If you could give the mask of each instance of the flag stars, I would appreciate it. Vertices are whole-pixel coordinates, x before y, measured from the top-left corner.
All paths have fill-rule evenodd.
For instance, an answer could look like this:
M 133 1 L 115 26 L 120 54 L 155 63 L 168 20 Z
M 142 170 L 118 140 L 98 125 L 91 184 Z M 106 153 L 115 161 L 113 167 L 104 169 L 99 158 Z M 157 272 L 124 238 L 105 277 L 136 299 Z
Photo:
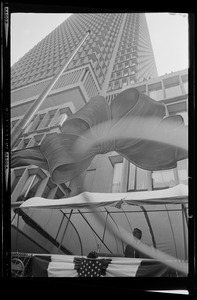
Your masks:
M 81 262 L 80 266 L 78 270 L 78 273 L 79 277 L 99 277 L 101 276 L 101 272 L 103 268 L 103 260 L 95 260 L 83 259 Z

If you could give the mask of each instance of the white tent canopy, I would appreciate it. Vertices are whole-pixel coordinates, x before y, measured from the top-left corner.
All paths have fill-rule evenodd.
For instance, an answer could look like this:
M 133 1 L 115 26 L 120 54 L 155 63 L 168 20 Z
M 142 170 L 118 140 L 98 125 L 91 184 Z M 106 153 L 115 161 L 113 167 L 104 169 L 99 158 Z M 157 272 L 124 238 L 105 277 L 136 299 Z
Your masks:
M 84 192 L 76 196 L 69 198 L 65 198 L 57 200 L 38 197 L 31 198 L 24 202 L 20 207 L 21 209 L 28 208 L 51 208 L 55 209 L 72 208 L 85 208 L 89 204 L 95 207 L 111 205 L 115 204 L 119 201 L 122 201 L 122 204 L 136 205 L 159 204 L 182 204 L 187 203 L 188 187 L 182 184 L 180 184 L 171 188 L 158 191 L 144 191 L 140 192 L 120 193 L 96 193 Z
M 29 199 L 20 205 L 18 212 L 23 218 L 23 229 L 28 235 L 30 231 L 30 226 L 35 228 L 31 232 L 31 239 L 38 240 L 38 227 L 48 234 L 56 241 L 71 253 L 75 255 L 86 255 L 90 252 L 99 250 L 106 255 L 124 256 L 125 242 L 117 237 L 120 227 L 131 234 L 133 228 L 137 227 L 142 230 L 142 242 L 152 246 L 165 253 L 182 260 L 187 260 L 187 217 L 188 187 L 181 184 L 171 188 L 158 191 L 152 191 L 125 193 L 93 193 L 85 192 L 74 197 L 61 199 L 46 199 L 37 197 Z M 57 253 L 57 247 L 40 239 L 39 243 L 43 242 L 43 245 L 49 249 L 50 253 Z M 102 223 L 97 219 L 97 215 L 102 216 Z M 60 254 L 64 253 L 60 248 L 58 252 Z M 33 220 L 33 225 L 26 220 Z M 113 233 L 109 230 L 109 226 L 113 229 Z M 35 224 L 39 225 L 36 229 Z

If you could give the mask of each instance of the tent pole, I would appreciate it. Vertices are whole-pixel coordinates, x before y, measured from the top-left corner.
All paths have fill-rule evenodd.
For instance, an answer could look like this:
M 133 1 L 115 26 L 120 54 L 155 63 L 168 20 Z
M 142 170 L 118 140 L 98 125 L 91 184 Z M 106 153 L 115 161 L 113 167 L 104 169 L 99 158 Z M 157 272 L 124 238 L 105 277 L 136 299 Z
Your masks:
M 65 70 L 71 61 L 90 33 L 91 31 L 89 30 L 77 48 L 76 48 L 71 56 L 68 61 L 66 59 L 66 62 L 60 69 L 49 84 L 39 96 L 28 109 L 23 117 L 16 125 L 11 132 L 11 149 L 12 149 L 19 138 L 22 134 L 26 127 L 27 127 L 37 111 L 40 107 L 59 78 Z
M 107 212 L 112 220 L 115 224 L 120 234 L 120 237 L 122 246 L 123 254 L 124 252 L 124 244 L 122 239 L 121 232 L 120 232 L 118 224 L 117 224 L 113 218 L 110 213 L 106 208 L 107 207 L 104 207 Z M 118 245 L 116 240 L 117 249 L 118 252 Z M 115 240 L 116 238 L 115 234 L 113 231 L 113 233 L 115 237 Z
M 108 216 L 108 211 L 107 213 L 105 223 L 104 231 L 103 234 L 102 241 L 104 241 L 104 240 L 106 229 Z
M 183 207 L 184 216 L 188 227 L 188 217 L 186 211 L 186 205 L 184 204 L 182 204 L 182 209 Z
M 104 242 L 104 240 L 103 242 L 97 233 L 87 220 L 84 216 L 80 211 L 79 209 L 78 211 L 80 214 L 84 219 L 91 229 L 96 235 L 102 243 L 109 251 L 111 254 L 112 252 L 107 246 Z
M 56 241 L 58 236 L 58 235 L 62 225 L 63 221 L 65 217 L 64 213 L 60 210 L 61 211 L 63 215 L 62 219 L 60 223 L 60 225 L 57 232 L 55 239 Z
M 72 209 L 69 216 L 66 226 L 64 230 L 64 232 L 62 236 L 61 241 L 59 245 L 57 253 L 59 253 L 60 249 L 62 245 L 63 240 L 65 236 L 66 231 L 68 227 L 69 223 L 73 210 L 74 209 Z
M 135 169 L 134 180 L 134 191 L 137 191 L 137 168 L 135 165 Z
M 123 164 L 121 178 L 120 191 L 123 192 L 127 192 L 128 179 L 129 175 L 128 177 L 129 173 L 129 161 L 125 158 L 123 158 Z
M 186 232 L 185 220 L 184 211 L 184 206 L 182 203 L 181 207 L 182 205 L 182 215 L 183 229 L 184 244 L 185 254 L 185 259 L 186 261 L 188 256 L 187 249 L 186 234 Z
M 72 222 L 70 220 L 70 222 L 76 233 L 79 239 L 79 241 L 81 249 L 81 254 L 83 257 L 83 247 L 81 238 L 78 231 Z M 68 220 L 68 216 L 67 218 L 66 213 L 64 213 L 64 218 L 65 216 Z M 63 214 L 63 211 L 62 212 Z
M 156 241 L 154 235 L 154 234 L 150 220 L 148 216 L 148 214 L 144 207 L 142 206 L 140 206 L 140 207 L 144 214 L 146 221 L 147 222 L 150 233 L 152 240 L 154 248 L 157 248 Z

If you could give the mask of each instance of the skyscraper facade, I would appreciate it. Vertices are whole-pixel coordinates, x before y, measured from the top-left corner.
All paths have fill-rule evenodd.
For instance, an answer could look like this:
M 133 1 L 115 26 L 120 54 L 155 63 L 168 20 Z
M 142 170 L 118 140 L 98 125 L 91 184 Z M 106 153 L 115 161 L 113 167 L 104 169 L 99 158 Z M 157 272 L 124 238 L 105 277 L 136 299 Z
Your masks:
M 123 14 L 119 13 L 109 14 L 98 14 L 73 14 L 64 22 L 33 48 L 16 63 L 13 65 L 11 75 L 12 101 L 13 105 L 20 100 L 26 100 L 30 98 L 35 97 L 43 90 L 49 81 L 70 56 L 90 28 L 91 34 L 83 44 L 54 88 L 53 93 L 61 88 L 61 90 L 69 89 L 69 85 L 78 84 L 82 83 L 83 87 L 81 87 L 85 102 L 92 96 L 114 90 L 121 90 L 123 86 L 129 85 L 139 81 L 157 76 L 156 67 L 146 21 L 144 14 L 138 13 Z M 14 106 L 12 109 L 13 116 L 16 116 Z M 26 107 L 32 101 L 26 101 Z M 82 103 L 75 108 L 78 109 Z M 46 101 L 45 107 L 48 105 Z
M 91 30 L 90 34 L 74 57 L 49 94 L 12 150 L 17 150 L 39 145 L 46 136 L 61 131 L 61 126 L 68 117 L 76 112 L 86 104 L 90 98 L 99 95 L 103 95 L 109 103 L 123 90 L 132 86 L 156 100 L 162 102 L 166 105 L 168 114 L 182 114 L 187 124 L 187 70 L 158 77 L 150 38 L 144 13 L 98 13 L 82 14 L 78 13 L 71 16 L 41 41 L 18 61 L 13 66 L 11 72 L 11 125 L 13 129 L 18 121 L 46 87 L 60 68 L 69 58 L 87 32 Z M 176 185 L 181 182 L 187 184 L 187 160 L 181 161 L 176 169 L 157 172 L 152 172 L 140 169 L 115 152 L 111 152 L 105 155 L 97 155 L 86 172 L 81 175 L 84 190 L 92 192 L 122 192 L 161 189 Z M 65 182 L 65 184 L 57 185 L 51 180 L 49 173 L 35 166 L 15 168 L 11 170 L 11 196 L 12 208 L 17 207 L 22 201 L 35 196 L 52 199 L 58 199 L 75 193 L 75 181 Z M 12 226 L 13 242 L 21 233 L 21 249 L 29 252 L 38 251 L 45 252 L 47 247 L 49 252 L 51 247 L 58 247 L 57 241 L 51 239 L 48 246 L 44 247 L 41 239 L 36 243 L 26 235 L 34 237 L 34 231 L 21 220 L 21 231 L 17 231 L 17 221 L 12 210 L 13 221 Z M 12 249 L 17 250 L 15 241 Z M 67 249 L 63 249 L 64 254 Z

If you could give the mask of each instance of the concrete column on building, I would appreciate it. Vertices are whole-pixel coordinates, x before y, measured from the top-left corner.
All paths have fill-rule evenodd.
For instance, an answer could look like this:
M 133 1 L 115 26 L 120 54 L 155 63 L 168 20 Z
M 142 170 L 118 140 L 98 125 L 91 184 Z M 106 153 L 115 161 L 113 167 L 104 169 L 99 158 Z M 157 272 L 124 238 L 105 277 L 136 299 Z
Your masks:
M 16 177 L 15 172 L 12 168 L 11 170 L 11 186 L 12 186 Z
M 149 96 L 148 85 L 148 83 L 145 83 L 146 89 L 145 93 L 148 97 Z
M 129 161 L 125 158 L 123 158 L 123 163 L 122 172 L 121 181 L 120 192 L 127 192 L 127 185 L 128 179 L 129 165 Z
M 177 167 L 173 169 L 174 176 L 175 180 L 175 185 L 178 185 L 180 182 L 179 178 L 178 171 Z
M 163 98 L 166 99 L 166 95 L 165 88 L 163 80 L 161 80 L 162 89 L 163 93 Z
M 79 81 L 80 81 L 84 82 L 87 77 L 89 72 L 89 68 L 87 67 L 86 66 L 80 76 Z
M 54 199 L 55 196 L 58 188 L 57 186 L 55 187 L 49 192 L 48 199 Z
M 187 114 L 189 112 L 188 109 L 188 99 L 187 97 L 186 104 L 186 108 Z
M 163 105 L 165 105 L 165 109 L 166 117 L 170 116 L 169 115 L 169 113 L 168 108 L 166 104 Z
M 57 124 L 57 122 L 60 116 L 60 112 L 58 108 L 56 112 L 55 111 L 55 116 L 54 114 L 52 121 L 48 124 L 51 126 L 52 126 L 56 124 Z
M 153 189 L 152 184 L 152 171 L 147 171 L 147 183 L 148 191 L 151 191 Z
M 11 203 L 15 202 L 19 196 L 29 176 L 29 172 L 27 168 L 26 168 L 17 184 L 13 192 L 12 191 L 11 199 Z
M 25 198 L 27 196 L 30 190 L 35 179 L 37 175 L 31 175 L 28 179 L 25 185 L 24 184 L 24 188 L 23 188 L 25 193 L 24 196 Z M 22 195 L 22 192 L 21 193 Z
M 180 73 L 179 75 L 179 81 L 182 93 L 184 96 L 186 94 L 185 90 L 182 79 Z
M 42 181 L 39 187 L 36 192 L 35 197 L 42 197 L 43 194 L 46 188 L 47 184 L 49 180 L 49 177 L 47 177 L 43 180 Z
M 188 174 L 188 157 L 186 160 L 187 172 Z

